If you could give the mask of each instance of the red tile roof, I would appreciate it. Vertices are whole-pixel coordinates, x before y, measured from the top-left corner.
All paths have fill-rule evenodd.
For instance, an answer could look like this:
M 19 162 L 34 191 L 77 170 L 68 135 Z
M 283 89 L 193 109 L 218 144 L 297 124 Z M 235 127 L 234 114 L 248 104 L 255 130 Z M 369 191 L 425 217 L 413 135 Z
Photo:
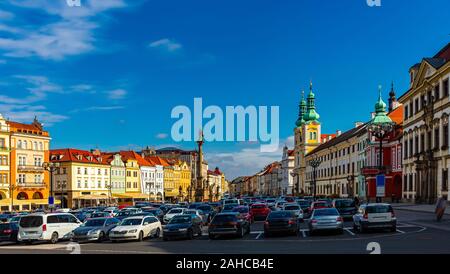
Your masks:
M 81 150 L 75 149 L 68 148 L 64 149 L 55 149 L 50 151 L 50 161 L 55 162 L 75 162 L 82 163 L 95 164 L 108 165 L 108 163 L 104 157 L 100 156 L 96 156 L 88 151 Z
M 160 157 L 156 156 L 148 156 L 144 158 L 146 159 L 145 160 L 149 161 L 156 165 L 160 165 L 166 167 L 171 165 L 164 159 Z
M 138 162 L 139 166 L 154 166 L 154 165 L 139 155 L 139 154 L 134 151 L 121 151 L 119 152 L 122 157 L 123 162 L 124 161 L 127 161 L 131 159 L 134 160 L 135 160 Z
M 20 132 L 45 136 L 49 136 L 48 132 L 43 130 L 40 128 L 35 124 L 26 124 L 10 121 L 5 122 L 9 125 L 12 132 Z

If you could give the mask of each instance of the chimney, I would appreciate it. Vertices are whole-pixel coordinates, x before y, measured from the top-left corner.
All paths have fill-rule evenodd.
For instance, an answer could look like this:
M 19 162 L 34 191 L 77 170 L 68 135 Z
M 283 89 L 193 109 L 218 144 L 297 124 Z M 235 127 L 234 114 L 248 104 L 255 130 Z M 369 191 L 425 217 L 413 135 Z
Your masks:
M 342 133 L 342 131 L 341 130 L 337 130 L 336 133 L 337 137 L 341 135 Z
M 361 122 L 355 122 L 355 128 L 357 128 L 363 125 L 365 123 Z

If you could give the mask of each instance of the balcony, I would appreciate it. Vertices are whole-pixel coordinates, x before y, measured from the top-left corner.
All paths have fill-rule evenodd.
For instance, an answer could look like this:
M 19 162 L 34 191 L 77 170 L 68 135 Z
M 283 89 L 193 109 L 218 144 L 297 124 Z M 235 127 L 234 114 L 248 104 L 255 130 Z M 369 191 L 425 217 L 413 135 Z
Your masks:
M 18 171 L 23 172 L 34 172 L 41 173 L 45 171 L 45 170 L 42 166 L 26 165 L 19 165 L 18 167 Z
M 361 168 L 361 173 L 366 176 L 369 175 L 375 175 L 379 174 L 380 170 L 380 167 L 378 166 L 365 166 Z M 383 166 L 382 165 L 381 170 L 384 174 L 390 173 L 392 170 L 391 166 Z
M 19 182 L 21 183 L 17 183 L 17 187 L 20 188 L 46 188 L 46 184 L 43 182 Z

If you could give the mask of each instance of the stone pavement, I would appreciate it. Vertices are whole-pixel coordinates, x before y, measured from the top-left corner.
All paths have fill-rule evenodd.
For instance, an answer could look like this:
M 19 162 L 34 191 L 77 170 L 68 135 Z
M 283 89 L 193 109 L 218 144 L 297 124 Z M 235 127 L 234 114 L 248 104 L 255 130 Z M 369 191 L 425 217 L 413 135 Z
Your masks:
M 394 209 L 404 210 L 420 212 L 429 213 L 435 213 L 435 205 L 423 204 L 402 203 L 401 203 L 395 203 L 391 204 Z M 450 208 L 448 208 L 445 213 L 446 215 L 450 215 Z

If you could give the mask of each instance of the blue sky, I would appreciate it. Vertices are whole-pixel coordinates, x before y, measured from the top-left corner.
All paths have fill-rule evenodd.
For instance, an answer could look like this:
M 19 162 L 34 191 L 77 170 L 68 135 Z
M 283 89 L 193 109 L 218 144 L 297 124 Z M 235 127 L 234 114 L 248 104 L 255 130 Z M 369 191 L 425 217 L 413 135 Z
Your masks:
M 0 2 L 0 114 L 14 120 L 30 122 L 36 114 L 45 123 L 53 138 L 53 148 L 72 147 L 87 149 L 98 147 L 105 150 L 138 149 L 147 145 L 159 147 L 169 145 L 193 148 L 193 143 L 174 144 L 169 135 L 174 120 L 170 117 L 171 109 L 178 105 L 193 106 L 193 97 L 202 97 L 204 105 L 251 105 L 280 106 L 280 139 L 292 146 L 293 127 L 297 116 L 300 92 L 313 80 L 317 107 L 325 133 L 350 129 L 355 121 L 367 120 L 377 97 L 377 87 L 381 83 L 385 97 L 393 80 L 399 96 L 408 89 L 408 68 L 423 57 L 431 56 L 450 41 L 448 10 L 450 2 L 446 0 L 382 0 L 382 6 L 370 8 L 364 0 L 303 0 L 279 1 L 233 0 L 221 1 L 199 0 L 81 0 L 82 7 L 68 7 L 65 0 L 5 0 Z M 225 171 L 228 178 L 255 172 L 270 162 L 281 158 L 281 152 L 260 154 L 258 144 L 228 142 L 206 144 L 207 157 L 212 169 L 217 165 Z

